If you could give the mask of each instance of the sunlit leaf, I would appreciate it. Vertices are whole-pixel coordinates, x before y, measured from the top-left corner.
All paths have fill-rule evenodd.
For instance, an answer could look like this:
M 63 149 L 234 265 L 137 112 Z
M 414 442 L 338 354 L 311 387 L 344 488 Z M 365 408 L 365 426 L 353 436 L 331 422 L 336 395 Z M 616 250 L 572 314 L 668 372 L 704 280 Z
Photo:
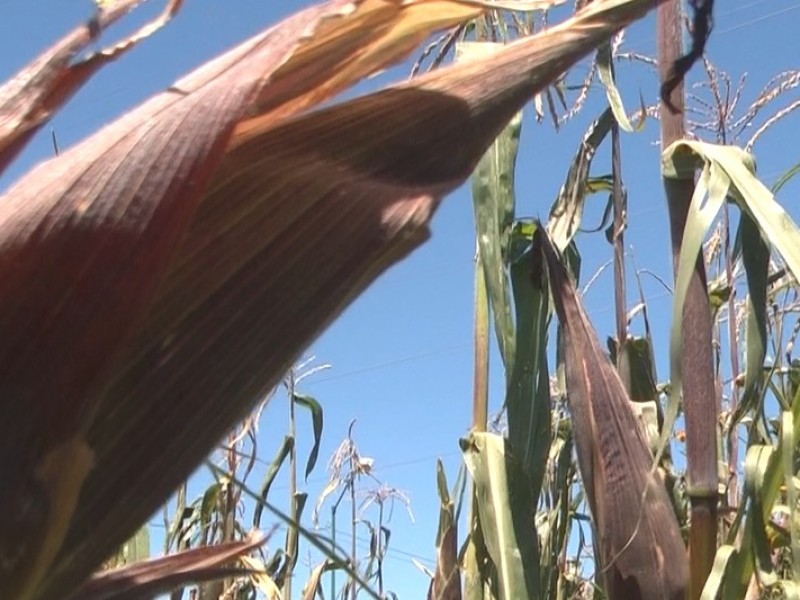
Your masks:
M 142 0 L 118 0 L 94 16 L 89 22 L 75 29 L 43 53 L 0 87 L 0 174 L 8 166 L 41 127 L 79 90 L 82 85 L 102 67 L 115 60 L 167 23 L 182 5 L 182 0 L 171 0 L 158 18 L 146 24 L 136 32 L 114 46 L 90 53 L 85 57 L 78 57 L 105 30 L 140 4 Z
M 635 128 L 631 124 L 624 107 L 621 96 L 615 81 L 611 43 L 609 42 L 599 48 L 597 54 L 597 65 L 599 78 L 605 89 L 609 105 L 620 128 L 627 132 L 633 132 Z M 643 118 L 641 123 L 637 124 L 637 130 L 643 123 Z
M 250 573 L 250 579 L 266 600 L 281 600 L 281 596 L 280 591 L 273 580 L 266 574 L 266 568 L 263 562 L 250 556 L 240 556 L 239 561 Z
M 800 390 L 792 398 L 791 419 L 783 418 L 781 434 L 776 447 L 754 444 L 749 447 L 745 461 L 745 493 L 747 497 L 747 515 L 744 521 L 744 531 L 740 541 L 740 550 L 731 559 L 730 575 L 724 579 L 723 598 L 729 600 L 742 597 L 750 582 L 751 577 L 757 564 L 768 559 L 770 551 L 764 524 L 770 517 L 782 483 L 788 470 L 794 468 L 784 464 L 788 451 L 787 444 L 794 448 L 800 433 Z M 791 423 L 791 433 L 788 427 Z
M 725 146 L 685 140 L 675 143 L 664 151 L 661 170 L 666 178 L 684 177 L 699 167 L 701 171 L 688 214 L 677 268 L 670 343 L 671 385 L 672 389 L 665 413 L 662 447 L 666 444 L 679 409 L 682 387 L 682 333 L 679 325 L 692 271 L 704 239 L 726 199 L 731 198 L 759 230 L 762 239 L 783 257 L 788 269 L 797 280 L 800 275 L 800 230 L 766 187 L 755 177 L 753 157 L 735 146 Z M 748 259 L 750 267 L 748 278 L 757 283 L 761 277 L 755 269 L 763 270 L 764 252 L 752 231 L 747 235 L 755 244 Z M 755 369 L 762 351 L 754 346 L 749 360 L 751 369 Z M 749 319 L 748 333 L 759 337 L 762 325 Z M 759 284 L 754 286 L 755 300 L 761 293 Z M 751 338 L 754 344 L 760 344 L 759 339 Z M 754 386 L 753 371 L 749 383 Z
M 506 259 L 515 209 L 514 177 L 522 123 L 522 112 L 516 114 L 480 160 L 471 178 L 474 210 L 480 259 L 483 263 L 483 269 L 501 357 L 509 373 L 515 357 L 514 334 L 515 330 L 509 288 L 509 278 L 506 268 Z M 456 52 L 457 59 L 464 60 L 477 56 L 488 56 L 503 46 L 487 42 L 464 42 L 457 45 Z
M 590 125 L 581 142 L 568 171 L 566 179 L 560 190 L 557 198 L 551 209 L 548 221 L 548 231 L 553 241 L 560 250 L 564 250 L 580 227 L 589 179 L 589 173 L 592 161 L 599 146 L 610 131 L 615 118 L 611 109 L 606 109 L 602 115 Z
M 437 462 L 437 485 L 440 503 L 439 518 L 439 524 L 436 539 L 436 550 L 437 554 L 436 567 L 428 592 L 427 600 L 461 600 L 461 581 L 458 554 L 458 524 L 457 507 L 448 490 L 443 464 L 439 458 Z M 457 499 L 463 492 L 463 478 L 459 477 L 462 482 L 461 490 L 457 494 Z
M 500 598 L 537 598 L 539 585 L 537 567 L 539 560 L 538 542 L 531 531 L 530 512 L 535 503 L 531 493 L 530 482 L 518 459 L 512 455 L 504 438 L 496 434 L 474 431 L 469 437 L 461 440 L 460 444 L 467 467 L 473 479 L 484 540 L 497 573 Z
M 302 594 L 302 600 L 313 600 L 317 597 L 317 593 L 320 587 L 322 575 L 326 572 L 337 567 L 337 563 L 331 559 L 327 559 L 320 564 L 314 567 L 311 574 L 304 587 Z

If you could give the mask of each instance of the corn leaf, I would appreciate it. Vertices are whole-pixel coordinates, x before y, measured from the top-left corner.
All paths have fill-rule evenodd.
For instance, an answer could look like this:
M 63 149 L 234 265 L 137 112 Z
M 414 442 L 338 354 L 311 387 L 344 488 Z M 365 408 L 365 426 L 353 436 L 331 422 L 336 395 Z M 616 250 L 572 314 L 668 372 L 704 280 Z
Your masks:
M 627 395 L 617 372 L 605 354 L 583 309 L 565 268 L 543 230 L 539 227 L 534 234 L 533 249 L 545 263 L 563 338 L 567 391 L 579 466 L 595 526 L 598 564 L 603 574 L 606 595 L 611 598 L 683 598 L 688 584 L 688 566 L 680 531 L 659 473 L 650 471 L 651 455 L 643 433 L 631 409 Z
M 294 394 L 293 401 L 307 409 L 311 412 L 314 442 L 307 460 L 304 477 L 307 481 L 309 475 L 314 468 L 318 457 L 319 450 L 323 428 L 323 411 L 321 406 L 315 398 L 306 395 Z
M 182 0 L 170 0 L 162 14 L 116 45 L 93 53 L 84 58 L 77 58 L 102 32 L 140 4 L 142 0 L 119 0 L 106 10 L 99 11 L 88 23 L 75 29 L 47 50 L 0 87 L 0 175 L 32 137 L 101 67 L 115 60 L 167 23 L 182 5 Z
M 615 118 L 621 129 L 629 133 L 634 131 L 634 127 L 630 122 L 626 113 L 623 102 L 615 81 L 611 43 L 609 42 L 599 48 L 597 54 L 597 66 L 599 78 L 605 89 L 608 102 Z M 636 125 L 637 130 L 644 123 L 644 114 L 641 123 Z
M 439 522 L 436 541 L 437 556 L 435 572 L 427 596 L 428 600 L 461 600 L 461 582 L 458 552 L 458 511 L 466 480 L 459 475 L 453 496 L 449 492 L 442 462 L 437 458 L 437 488 L 440 501 Z
M 553 241 L 559 249 L 563 251 L 571 241 L 580 227 L 583 211 L 584 202 L 588 191 L 594 191 L 589 188 L 589 176 L 592 160 L 599 146 L 611 130 L 614 120 L 613 110 L 609 108 L 604 111 L 602 115 L 591 124 L 585 134 L 569 168 L 565 181 L 560 190 L 559 194 L 550 211 L 548 222 L 548 232 Z
M 255 587 L 258 589 L 266 600 L 281 600 L 281 596 L 280 591 L 274 581 L 266 574 L 266 567 L 262 561 L 248 556 L 240 556 L 239 560 L 242 564 L 250 573 L 250 578 Z
M 782 415 L 782 428 L 777 448 L 764 445 L 751 445 L 745 460 L 745 490 L 748 495 L 747 511 L 739 550 L 729 558 L 728 576 L 716 583 L 722 586 L 722 597 L 726 600 L 743 597 L 756 567 L 759 562 L 763 564 L 770 550 L 765 539 L 765 523 L 769 520 L 779 493 L 780 486 L 789 470 L 793 469 L 793 463 L 785 464 L 792 451 L 787 448 L 788 443 L 792 449 L 796 447 L 796 441 L 800 435 L 800 390 L 796 390 L 792 400 L 791 409 L 791 418 Z M 703 593 L 705 598 L 713 598 L 718 592 L 718 588 L 707 586 Z M 722 561 L 720 555 L 724 546 L 718 552 L 717 560 Z
M 516 326 L 515 343 L 516 351 L 507 384 L 505 403 L 508 417 L 508 437 L 514 452 L 520 459 L 531 480 L 533 496 L 538 498 L 547 464 L 546 460 L 551 442 L 551 412 L 549 372 L 547 356 L 547 330 L 550 319 L 550 307 L 547 288 L 537 287 L 531 278 L 531 253 L 528 251 L 517 257 L 511 257 L 511 279 L 513 288 Z
M 514 360 L 515 351 L 514 340 L 515 329 L 509 290 L 509 276 L 506 269 L 506 257 L 515 210 L 514 176 L 522 124 L 522 113 L 518 112 L 511 120 L 480 160 L 471 178 L 471 183 L 479 252 L 494 321 L 494 327 L 502 359 L 509 374 Z M 486 56 L 498 50 L 503 45 L 487 42 L 462 42 L 456 46 L 457 60 L 466 60 L 473 56 Z
M 302 600 L 313 600 L 317 597 L 317 593 L 320 588 L 322 575 L 328 571 L 338 567 L 336 562 L 330 559 L 327 559 L 315 567 L 305 585 L 302 594 Z
M 269 466 L 260 489 L 254 511 L 253 523 L 254 527 L 259 527 L 264 507 L 270 490 L 275 478 L 294 447 L 295 441 L 293 437 L 289 436 L 285 436 L 282 444 Z
M 684 177 L 698 167 L 702 169 L 688 213 L 676 276 L 673 310 L 673 325 L 670 338 L 670 362 L 672 391 L 667 406 L 661 444 L 665 446 L 678 412 L 682 391 L 682 338 L 680 322 L 691 273 L 703 242 L 725 199 L 730 197 L 757 227 L 763 241 L 782 256 L 796 281 L 800 275 L 800 230 L 766 187 L 755 177 L 753 157 L 737 147 L 683 140 L 675 143 L 665 150 L 662 159 L 662 171 L 665 177 L 676 178 Z M 757 300 L 761 289 L 759 270 L 763 269 L 764 251 L 754 237 L 755 233 L 747 231 L 752 248 L 748 252 L 748 282 L 754 281 L 752 301 Z M 754 345 L 749 352 L 747 367 L 751 369 L 750 386 L 755 385 L 753 379 L 762 351 Z M 753 315 L 752 326 L 748 324 L 748 335 L 761 337 L 759 315 Z M 751 338 L 754 344 L 762 343 L 756 338 Z
M 497 574 L 498 598 L 539 598 L 537 566 L 539 562 L 538 540 L 531 532 L 530 510 L 536 503 L 531 493 L 530 482 L 519 461 L 511 452 L 505 439 L 497 434 L 481 432 L 474 432 L 460 441 L 463 456 L 474 483 L 483 538 Z
M 91 578 L 86 584 L 73 594 L 67 600 L 137 600 L 153 596 L 184 584 L 214 580 L 237 575 L 247 575 L 252 569 L 247 566 L 231 566 L 244 555 L 264 543 L 264 538 L 256 537 L 246 541 L 202 547 L 142 562 L 119 569 L 105 572 Z
M 757 225 L 746 211 L 740 217 L 738 237 L 741 241 L 742 259 L 745 269 L 748 290 L 745 341 L 746 346 L 745 385 L 737 412 L 743 415 L 752 410 L 756 410 L 761 401 L 765 379 L 763 373 L 767 349 L 767 296 L 770 250 L 760 233 Z

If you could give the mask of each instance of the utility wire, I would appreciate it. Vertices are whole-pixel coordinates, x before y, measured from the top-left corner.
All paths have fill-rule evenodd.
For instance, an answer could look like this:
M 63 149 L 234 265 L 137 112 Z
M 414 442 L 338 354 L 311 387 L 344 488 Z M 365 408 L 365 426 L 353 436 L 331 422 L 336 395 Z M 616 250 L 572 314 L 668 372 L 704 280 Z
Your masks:
M 800 4 L 794 4 L 764 15 L 760 15 L 725 28 L 713 31 L 715 35 L 725 34 L 758 24 L 764 21 L 781 15 L 799 8 Z M 110 98 L 126 90 L 130 86 L 124 85 L 107 91 L 86 103 L 88 107 L 100 105 Z M 717 18 L 730 15 L 766 3 L 768 0 L 758 0 L 718 13 Z M 75 129 L 75 125 L 81 125 L 91 122 L 87 120 L 71 121 L 65 126 L 60 127 L 61 131 L 71 131 Z M 628 46 L 629 49 L 635 49 L 655 42 L 655 38 L 651 37 Z M 146 76 L 138 79 L 137 83 L 147 84 L 160 78 L 153 76 Z
M 800 8 L 800 4 L 794 4 L 794 5 L 754 18 L 748 21 L 721 29 L 716 32 L 719 35 L 724 34 L 743 29 L 743 28 L 757 24 L 769 19 L 776 17 L 797 9 Z
M 385 556 L 399 562 L 408 563 L 410 559 L 414 559 L 429 566 L 435 566 L 436 562 L 433 558 L 396 547 L 391 544 L 385 550 Z M 371 542 L 369 538 L 356 534 L 355 539 L 361 550 L 369 549 Z M 353 540 L 353 535 L 347 530 L 337 529 L 336 535 L 337 539 L 343 538 L 347 541 Z M 148 526 L 158 529 L 166 529 L 164 523 L 159 521 L 149 521 Z M 320 527 L 317 531 L 325 533 L 328 538 L 332 533 L 332 525 L 327 525 L 323 527 Z
M 720 29 L 714 29 L 712 33 L 712 37 L 722 35 L 754 25 L 796 9 L 800 8 L 800 4 L 795 4 L 772 12 L 745 20 L 739 23 Z M 632 42 L 625 47 L 629 50 L 637 50 L 655 43 L 656 37 L 648 37 L 642 40 Z M 723 12 L 716 14 L 714 19 L 718 20 L 722 17 L 763 3 L 767 0 L 758 0 L 758 1 Z

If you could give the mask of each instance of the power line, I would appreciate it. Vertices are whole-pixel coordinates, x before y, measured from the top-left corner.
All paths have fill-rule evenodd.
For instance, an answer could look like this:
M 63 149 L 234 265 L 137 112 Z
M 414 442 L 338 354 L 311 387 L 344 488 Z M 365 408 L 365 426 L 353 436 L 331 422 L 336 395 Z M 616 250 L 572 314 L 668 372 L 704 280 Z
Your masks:
M 729 26 L 723 29 L 715 29 L 712 34 L 712 40 L 714 35 L 720 35 L 725 34 L 757 24 L 761 22 L 775 17 L 795 9 L 800 8 L 800 4 L 795 4 L 776 11 L 748 19 L 734 25 Z M 727 11 L 716 14 L 715 17 L 718 21 L 719 17 L 727 16 L 736 12 L 762 4 L 767 0 L 757 0 L 746 5 L 740 6 Z M 628 49 L 640 49 L 655 42 L 656 38 L 651 36 L 627 46 Z
M 772 0 L 757 0 L 745 4 L 741 4 L 737 7 L 728 9 L 728 10 L 721 12 L 719 16 L 725 16 L 746 10 L 765 3 Z
M 745 28 L 794 10 L 800 8 L 800 4 L 795 4 L 772 12 L 749 19 L 737 24 L 721 29 L 715 31 L 716 35 L 725 34 Z M 99 95 L 86 104 L 90 105 L 98 105 L 126 90 L 131 87 L 127 85 L 122 85 L 106 91 L 106 93 Z M 767 0 L 755 0 L 755 1 L 733 8 L 723 12 L 718 12 L 717 18 L 730 15 L 751 8 L 767 3 Z M 88 121 L 72 121 L 69 123 L 63 124 L 62 129 L 67 130 L 75 129 L 75 125 L 81 125 Z M 161 79 L 158 77 L 149 75 L 138 79 L 138 83 L 144 84 Z M 642 41 L 633 44 L 633 48 L 639 47 L 655 42 L 655 37 L 649 37 Z M 159 89 L 156 93 L 164 90 Z
M 449 458 L 456 455 L 460 455 L 459 451 L 452 451 L 448 452 L 433 454 L 390 463 L 383 465 L 378 462 L 373 466 L 372 473 L 381 473 L 390 470 L 406 466 L 428 462 L 438 459 Z M 252 459 L 254 463 L 269 467 L 273 463 L 257 456 L 253 457 L 248 453 L 222 446 L 217 449 L 223 452 L 228 452 L 232 451 L 237 455 L 249 461 Z M 312 478 L 305 482 L 307 484 L 313 484 L 327 482 L 330 478 L 323 476 Z M 288 489 L 288 485 L 278 485 L 272 487 L 271 490 L 277 490 Z
M 406 466 L 432 461 L 439 458 L 448 458 L 461 453 L 457 451 L 453 451 L 445 453 L 433 455 L 392 463 L 382 466 L 378 463 L 374 466 L 371 472 L 374 474 L 379 474 L 385 471 Z M 330 478 L 321 476 L 310 479 L 306 484 L 313 484 L 326 482 L 330 481 Z M 272 486 L 271 490 L 285 490 L 290 487 L 285 484 Z M 266 465 L 270 464 L 265 461 L 255 460 Z
M 472 347 L 472 341 L 464 342 L 455 345 L 421 352 L 401 357 L 384 362 L 374 364 L 335 375 L 309 380 L 307 384 L 310 387 L 317 384 L 325 383 L 363 374 L 418 360 L 453 354 Z
M 393 559 L 408 563 L 408 559 L 414 559 L 421 562 L 435 567 L 436 561 L 435 559 L 395 547 L 390 544 L 386 550 L 387 556 L 394 554 Z M 350 532 L 337 529 L 337 540 L 341 537 L 348 541 L 352 540 L 353 536 Z M 357 543 L 362 544 L 362 548 L 370 546 L 370 539 L 357 535 L 356 536 Z M 328 526 L 323 529 L 333 532 L 331 526 Z M 406 558 L 401 558 L 396 555 L 400 555 Z M 435 537 L 435 531 L 432 537 Z
M 757 17 L 745 22 L 722 29 L 717 31 L 717 35 L 733 32 L 764 21 L 800 8 L 800 4 L 794 4 L 794 5 Z
M 436 559 L 399 548 L 390 544 L 387 548 L 384 549 L 385 557 L 401 562 L 406 563 L 411 559 L 416 560 L 429 566 L 436 566 Z M 371 542 L 369 538 L 356 534 L 355 538 L 357 543 L 362 550 L 370 548 Z M 341 530 L 337 529 L 336 535 L 338 541 L 341 537 L 347 542 L 352 541 L 353 535 L 347 530 Z M 147 523 L 151 527 L 159 529 L 166 529 L 164 523 L 157 521 L 151 521 Z M 327 537 L 329 540 L 332 533 L 332 526 L 328 525 L 318 529 L 317 531 L 328 533 Z

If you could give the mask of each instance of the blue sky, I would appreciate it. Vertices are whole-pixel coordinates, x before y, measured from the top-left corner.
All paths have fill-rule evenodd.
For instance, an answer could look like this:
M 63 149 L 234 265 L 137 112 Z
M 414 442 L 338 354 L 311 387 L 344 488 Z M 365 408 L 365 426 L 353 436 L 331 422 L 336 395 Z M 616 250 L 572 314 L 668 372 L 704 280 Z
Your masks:
M 326 482 L 324 463 L 346 434 L 350 421 L 356 418 L 355 439 L 362 453 L 375 460 L 375 476 L 409 495 L 414 523 L 398 505 L 391 524 L 392 536 L 386 567 L 386 586 L 403 598 L 422 597 L 428 581 L 411 562 L 412 557 L 432 567 L 438 510 L 435 482 L 435 459 L 441 457 L 452 480 L 460 463 L 457 440 L 469 427 L 472 377 L 472 318 L 474 231 L 468 186 L 451 195 L 434 218 L 432 238 L 423 248 L 379 279 L 308 350 L 318 364 L 329 363 L 331 368 L 305 380 L 298 391 L 315 396 L 326 410 L 321 461 L 305 488 L 312 503 Z M 104 70 L 51 122 L 61 147 L 69 146 L 209 58 L 307 4 L 284 0 L 190 0 L 174 21 L 120 61 Z M 736 81 L 747 71 L 748 81 L 743 101 L 749 103 L 772 75 L 796 66 L 800 6 L 793 0 L 718 2 L 716 26 L 709 45 L 710 57 Z M 658 126 L 651 121 L 642 133 L 623 137 L 622 160 L 629 200 L 629 225 L 625 240 L 639 264 L 671 282 L 671 273 L 665 204 L 659 180 Z M 556 134 L 549 123 L 535 124 L 528 109 L 518 163 L 518 216 L 546 216 L 586 125 L 604 109 L 602 89 L 597 88 L 582 114 Z M 90 0 L 3 0 L 0 24 L 0 77 L 5 79 L 53 41 L 92 13 Z M 761 176 L 768 185 L 800 159 L 800 117 L 795 115 L 763 137 L 755 149 Z M 611 269 L 602 272 L 584 298 L 589 312 L 602 338 L 614 331 Z M 658 353 L 665 356 L 671 299 L 668 292 L 651 277 L 643 277 Z M 287 402 L 280 394 L 264 412 L 260 434 L 261 458 L 269 463 L 285 432 Z M 658 90 L 654 72 L 642 65 L 621 64 L 618 69 L 621 89 L 629 106 L 635 106 L 640 89 L 649 103 Z M 584 282 L 611 258 L 611 251 L 602 234 L 580 235 Z M 0 181 L 0 190 L 41 159 L 53 154 L 49 128 L 45 129 Z M 626 50 L 653 53 L 656 21 L 651 17 L 627 33 Z M 406 77 L 410 67 L 404 65 L 357 86 L 360 93 Z M 163 4 L 151 1 L 115 32 L 117 36 L 159 11 Z M 799 217 L 798 183 L 786 187 L 779 198 L 797 221 Z M 490 398 L 496 408 L 502 403 L 502 374 L 495 354 Z M 310 422 L 300 412 L 299 449 L 302 462 L 310 444 Z M 590 205 L 585 224 L 598 223 L 604 201 L 598 196 Z M 594 174 L 608 172 L 608 151 L 604 148 L 595 160 Z M 568 77 L 571 84 L 579 85 L 585 72 L 585 61 Z M 287 488 L 280 478 L 270 497 L 279 503 Z M 297 569 L 298 593 L 307 574 L 303 554 Z M 637 302 L 632 278 L 629 282 L 629 307 Z M 663 357 L 658 369 L 662 379 L 668 375 Z M 265 468 L 262 464 L 251 480 L 256 485 Z M 553 20 L 565 18 L 565 9 L 553 12 Z M 193 491 L 201 490 L 204 478 L 198 477 Z

